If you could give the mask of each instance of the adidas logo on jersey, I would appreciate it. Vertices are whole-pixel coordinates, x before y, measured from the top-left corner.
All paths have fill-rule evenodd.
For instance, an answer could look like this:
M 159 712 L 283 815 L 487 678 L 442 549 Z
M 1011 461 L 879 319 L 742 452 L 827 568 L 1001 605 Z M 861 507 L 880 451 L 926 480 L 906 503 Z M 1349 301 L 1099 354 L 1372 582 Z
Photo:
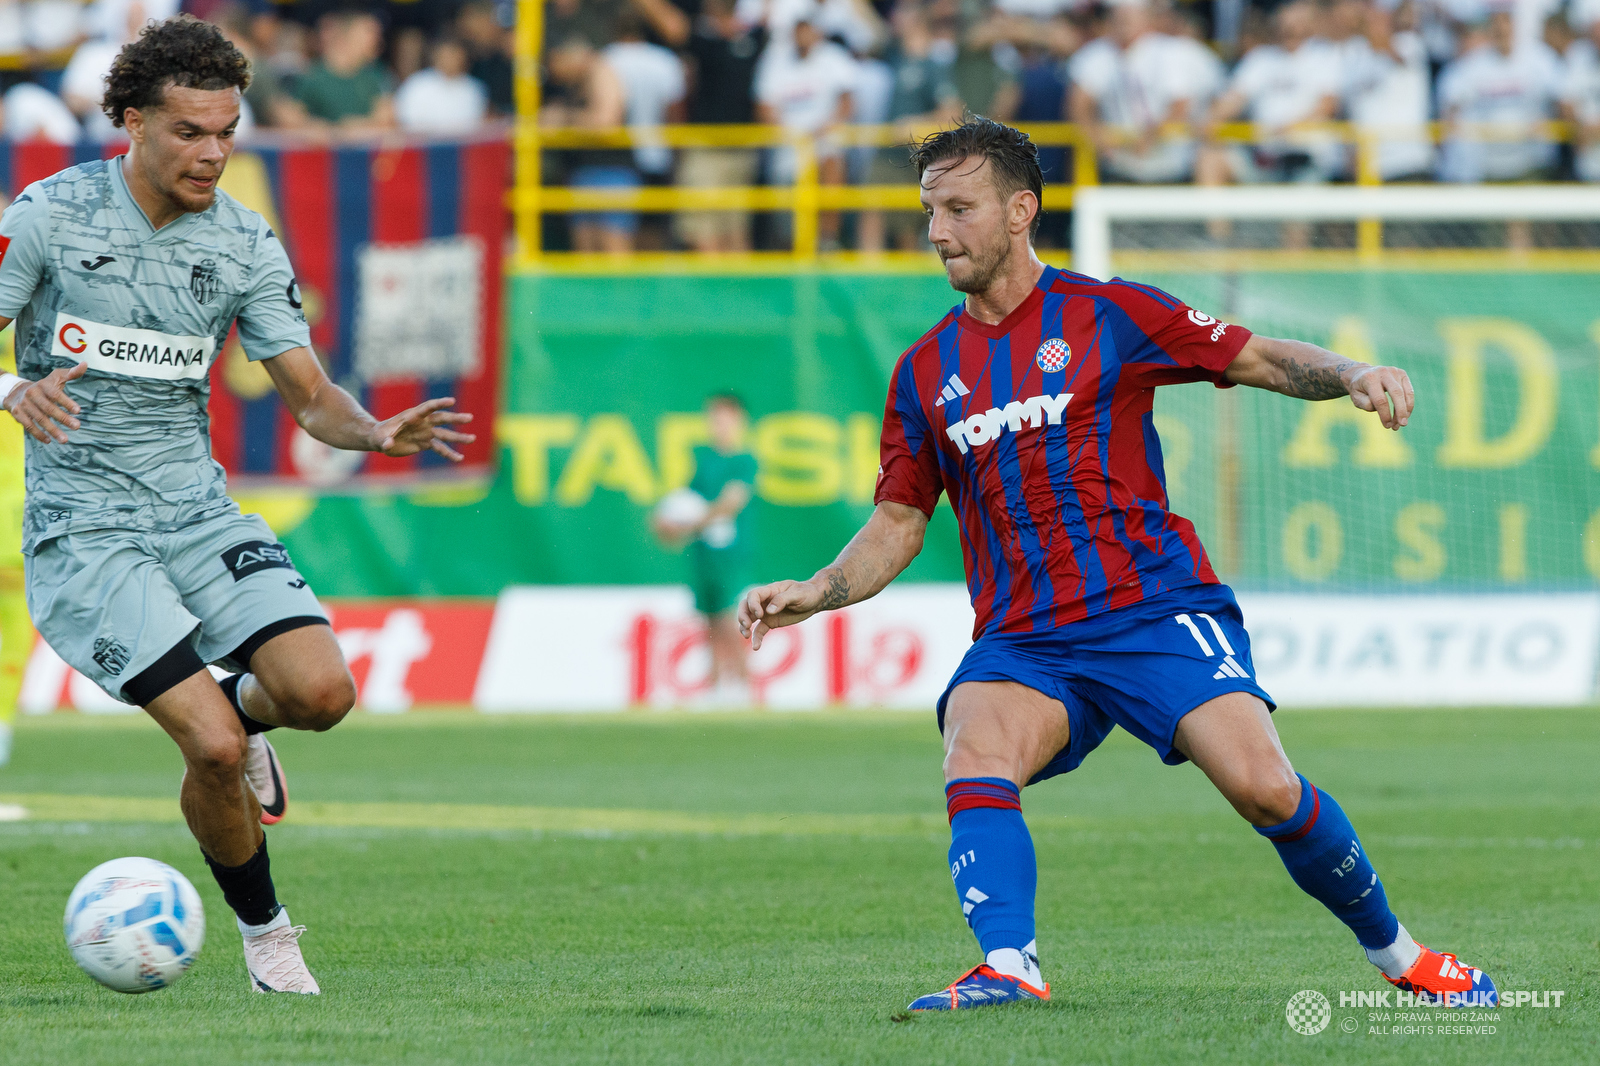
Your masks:
M 1040 395 L 1021 401 L 1011 401 L 1003 409 L 992 408 L 950 425 L 946 432 L 961 454 L 966 454 L 970 447 L 982 446 L 998 438 L 1003 429 L 1018 433 L 1025 425 L 1032 429 L 1046 425 L 1060 425 L 1063 412 L 1073 393 L 1061 393 L 1054 395 Z
M 938 407 L 961 396 L 969 395 L 969 391 L 957 374 L 952 374 L 948 380 L 938 399 L 936 399 L 933 406 Z

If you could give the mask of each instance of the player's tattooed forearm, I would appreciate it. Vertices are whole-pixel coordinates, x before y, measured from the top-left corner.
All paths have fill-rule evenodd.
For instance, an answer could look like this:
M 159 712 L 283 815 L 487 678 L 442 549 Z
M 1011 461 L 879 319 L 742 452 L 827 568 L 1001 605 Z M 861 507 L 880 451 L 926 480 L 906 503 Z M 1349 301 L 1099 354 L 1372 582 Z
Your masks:
M 849 596 L 849 584 L 841 568 L 832 568 L 826 572 L 827 584 L 819 609 L 827 610 L 836 609 L 845 605 Z
M 1348 394 L 1348 389 L 1342 378 L 1343 373 L 1358 364 L 1347 360 L 1331 366 L 1323 365 L 1311 365 L 1288 358 L 1282 365 L 1287 379 L 1286 395 L 1309 400 L 1322 400 L 1339 398 Z

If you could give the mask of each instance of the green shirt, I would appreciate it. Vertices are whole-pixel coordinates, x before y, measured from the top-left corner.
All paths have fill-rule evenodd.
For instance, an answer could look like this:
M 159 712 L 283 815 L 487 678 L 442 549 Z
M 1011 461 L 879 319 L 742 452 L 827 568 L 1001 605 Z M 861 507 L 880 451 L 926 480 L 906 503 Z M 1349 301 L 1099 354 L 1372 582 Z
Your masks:
M 312 117 L 330 122 L 338 122 L 349 117 L 364 117 L 371 114 L 378 100 L 389 91 L 388 77 L 380 66 L 374 63 L 347 76 L 337 74 L 319 62 L 295 81 L 294 94 Z
M 695 473 L 688 487 L 714 504 L 727 485 L 733 482 L 742 483 L 753 491 L 757 470 L 756 459 L 746 451 L 725 455 L 707 445 L 694 448 Z M 748 550 L 750 543 L 749 509 L 748 505 L 732 521 L 712 523 L 701 535 L 701 542 L 714 549 L 729 550 L 736 548 Z

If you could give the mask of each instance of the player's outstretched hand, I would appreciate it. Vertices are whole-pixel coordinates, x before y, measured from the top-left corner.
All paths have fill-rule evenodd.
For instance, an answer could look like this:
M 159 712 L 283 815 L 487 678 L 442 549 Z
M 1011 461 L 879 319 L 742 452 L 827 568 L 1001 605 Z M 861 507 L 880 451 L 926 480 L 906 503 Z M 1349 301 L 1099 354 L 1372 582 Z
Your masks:
M 374 431 L 379 451 L 392 457 L 403 457 L 430 450 L 453 462 L 461 462 L 464 457 L 450 444 L 469 444 L 475 441 L 474 435 L 453 430 L 450 426 L 468 423 L 474 417 L 469 413 L 461 413 L 445 410 L 455 404 L 453 396 L 430 400 L 379 423 Z
M 1352 401 L 1359 410 L 1377 413 L 1385 428 L 1397 430 L 1406 425 L 1414 406 L 1414 391 L 1406 371 L 1390 366 L 1372 366 L 1358 372 L 1350 379 L 1349 390 Z
M 87 362 L 81 362 L 72 368 L 58 368 L 39 381 L 25 381 L 14 388 L 11 396 L 0 398 L 13 418 L 35 439 L 42 443 L 68 443 L 68 438 L 62 427 L 73 430 L 81 428 L 77 416 L 82 408 L 67 395 L 65 384 L 83 376 L 87 369 Z
M 759 649 L 765 634 L 770 630 L 796 624 L 823 609 L 825 590 L 811 581 L 799 582 L 790 579 L 756 587 L 745 594 L 739 605 L 737 618 L 740 634 L 751 641 L 752 650 Z

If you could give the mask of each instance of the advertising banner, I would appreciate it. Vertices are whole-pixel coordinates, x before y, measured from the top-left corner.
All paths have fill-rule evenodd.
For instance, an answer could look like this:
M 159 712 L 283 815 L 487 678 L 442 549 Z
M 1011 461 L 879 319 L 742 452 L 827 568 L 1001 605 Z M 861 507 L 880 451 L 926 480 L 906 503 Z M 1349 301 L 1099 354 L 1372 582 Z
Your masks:
M 717 706 L 710 688 L 708 634 L 681 586 L 550 586 L 511 588 L 496 601 L 336 601 L 325 605 L 357 683 L 360 707 L 379 713 L 430 707 L 476 708 L 486 712 L 556 712 Z M 1258 679 L 1283 707 L 1494 705 L 1572 705 L 1593 701 L 1600 658 L 1600 594 L 1364 597 L 1240 593 Z M 969 645 L 973 618 L 964 585 L 951 583 L 895 584 L 872 600 L 774 632 L 750 660 L 750 706 L 800 710 L 834 707 L 932 709 Z M 25 714 L 72 708 L 88 713 L 132 712 L 66 666 L 43 641 L 36 642 L 19 700 Z
M 759 464 L 752 515 L 756 579 L 806 576 L 831 559 L 870 513 L 881 412 L 889 372 L 900 353 L 957 302 L 941 275 L 800 275 L 771 277 L 551 276 L 514 277 L 510 297 L 511 355 L 497 479 L 474 490 L 432 490 L 363 497 L 294 495 L 247 499 L 278 526 L 302 570 L 322 595 L 493 595 L 514 584 L 665 584 L 685 579 L 687 562 L 650 535 L 649 510 L 692 474 L 692 449 L 707 439 L 700 404 L 710 392 L 731 389 L 744 397 L 753 418 L 747 445 Z M 1313 340 L 1355 358 L 1401 364 L 1415 383 L 1418 411 L 1402 433 L 1387 432 L 1345 400 L 1309 403 L 1257 390 L 1188 385 L 1157 389 L 1154 408 L 1173 509 L 1195 522 L 1218 570 L 1239 589 L 1310 593 L 1477 593 L 1591 589 L 1600 569 L 1600 315 L 1594 308 L 1595 276 L 1578 273 L 1326 272 L 1149 276 L 1209 312 L 1271 334 Z M 953 523 L 941 507 L 909 580 L 958 581 L 964 577 Z

